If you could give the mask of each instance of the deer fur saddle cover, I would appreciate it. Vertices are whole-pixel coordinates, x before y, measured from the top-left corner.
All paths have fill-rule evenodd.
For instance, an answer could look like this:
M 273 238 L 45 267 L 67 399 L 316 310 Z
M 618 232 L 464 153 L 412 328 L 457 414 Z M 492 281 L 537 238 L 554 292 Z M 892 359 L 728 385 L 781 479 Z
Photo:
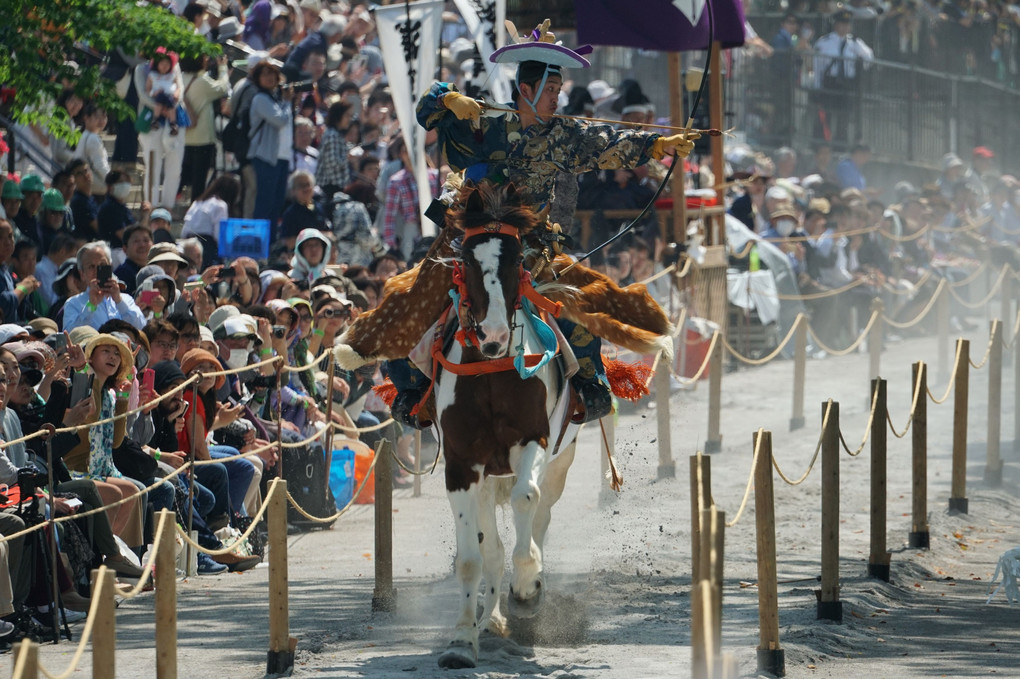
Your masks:
M 360 315 L 339 339 L 335 351 L 337 365 L 349 370 L 371 362 L 406 357 L 429 331 L 451 300 L 449 293 L 452 288 L 452 260 L 457 256 L 450 242 L 459 233 L 444 227 L 421 264 L 390 279 L 385 285 L 382 299 L 376 308 Z M 672 357 L 671 325 L 664 311 L 641 284 L 633 284 L 622 288 L 604 274 L 579 264 L 554 281 L 552 270 L 561 271 L 573 262 L 568 256 L 560 255 L 539 274 L 536 289 L 550 300 L 563 304 L 562 316 L 585 327 L 593 334 L 609 342 L 639 354 L 666 353 L 668 358 Z

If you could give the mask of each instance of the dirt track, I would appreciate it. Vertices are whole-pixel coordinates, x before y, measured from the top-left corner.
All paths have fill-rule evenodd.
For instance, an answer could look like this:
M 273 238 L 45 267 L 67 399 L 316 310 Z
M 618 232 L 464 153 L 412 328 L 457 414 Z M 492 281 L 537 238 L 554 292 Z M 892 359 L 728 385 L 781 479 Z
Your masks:
M 617 460 L 625 481 L 621 495 L 600 506 L 598 430 L 585 429 L 564 497 L 554 510 L 546 561 L 548 600 L 544 616 L 528 640 L 484 642 L 478 670 L 443 671 L 435 664 L 454 620 L 453 529 L 440 474 L 426 478 L 421 499 L 402 489 L 394 498 L 398 613 L 372 617 L 373 521 L 371 507 L 357 507 L 330 531 L 293 535 L 290 541 L 291 634 L 300 638 L 294 677 L 559 677 L 689 677 L 690 562 L 687 458 L 705 443 L 707 382 L 693 392 L 676 392 L 671 399 L 672 440 L 679 477 L 658 482 L 655 411 L 646 407 L 624 409 L 617 427 Z M 932 676 L 1014 675 L 1020 632 L 1001 592 L 993 605 L 984 605 L 997 556 L 1020 543 L 1017 490 L 1020 474 L 1012 443 L 1013 369 L 1008 367 L 1003 378 L 1004 488 L 991 490 L 982 485 L 986 431 L 987 370 L 971 371 L 967 516 L 948 515 L 952 425 L 952 404 L 929 404 L 929 503 L 932 550 L 906 550 L 910 508 L 910 442 L 889 437 L 888 546 L 892 553 L 891 584 L 868 578 L 868 449 L 855 459 L 841 455 L 841 577 L 844 624 L 816 622 L 813 578 L 819 574 L 819 472 L 795 489 L 775 480 L 781 640 L 789 677 Z M 820 404 L 829 396 L 840 402 L 842 429 L 851 447 L 861 441 L 869 408 L 866 353 L 808 362 L 807 428 L 789 434 L 792 362 L 780 361 L 726 375 L 723 381 L 723 451 L 712 456 L 715 501 L 732 519 L 741 500 L 752 457 L 751 436 L 759 426 L 773 431 L 775 456 L 788 475 L 800 475 L 813 453 L 820 425 Z M 263 677 L 268 639 L 267 570 L 263 567 L 245 574 L 196 578 L 179 584 L 179 667 L 182 678 Z M 726 536 L 723 649 L 735 654 L 742 676 L 756 676 L 757 608 L 756 567 L 753 504 Z M 152 595 L 123 603 L 118 612 L 118 678 L 154 677 Z M 906 420 L 911 400 L 910 362 L 922 359 L 932 364 L 932 391 L 939 396 L 935 340 L 922 337 L 888 345 L 881 371 L 889 380 L 889 411 L 898 430 Z M 42 647 L 42 662 L 54 674 L 66 668 L 74 647 L 66 643 Z M 970 333 L 974 361 L 980 360 L 987 342 L 984 331 Z M 89 653 L 74 676 L 89 676 Z M 510 542 L 509 519 L 501 520 L 504 541 Z

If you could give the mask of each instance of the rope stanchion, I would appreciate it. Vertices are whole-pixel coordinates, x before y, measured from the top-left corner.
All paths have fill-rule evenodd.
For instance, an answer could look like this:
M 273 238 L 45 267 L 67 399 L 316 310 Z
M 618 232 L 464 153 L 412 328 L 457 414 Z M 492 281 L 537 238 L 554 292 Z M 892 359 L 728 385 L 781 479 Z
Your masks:
M 816 608 L 816 618 L 841 622 L 843 614 L 839 593 L 840 495 L 840 478 L 839 433 L 840 429 L 839 404 L 829 399 L 823 406 L 822 433 L 821 492 L 821 577 Z
M 957 344 L 954 364 L 949 383 L 947 385 L 944 395 L 940 398 L 936 398 L 926 386 L 927 395 L 935 404 L 940 405 L 946 401 L 952 393 L 954 388 L 962 359 L 961 346 L 959 342 Z
M 38 655 L 38 651 L 39 645 L 30 639 L 26 638 L 14 646 L 15 660 L 12 679 L 37 679 L 39 670 Z
M 1000 343 L 996 333 L 995 324 L 993 324 L 990 333 L 989 338 L 984 355 L 979 363 L 975 363 L 970 359 L 968 357 L 968 361 L 971 367 L 976 370 L 980 370 L 985 366 L 989 359 L 995 346 Z
M 989 349 L 986 359 L 989 365 L 988 378 L 986 466 L 984 472 L 984 480 L 990 487 L 999 487 L 1002 483 L 1003 462 L 1000 455 L 1001 450 L 1001 402 L 1003 357 L 1002 334 L 1002 323 L 997 319 L 992 321 Z
M 957 343 L 957 353 L 960 358 L 957 362 L 955 373 L 953 433 L 952 477 L 951 486 L 951 495 L 949 501 L 949 510 L 968 514 L 968 501 L 966 494 L 967 434 L 969 385 L 969 340 L 959 339 Z
M 722 436 L 720 428 L 721 414 L 721 395 L 724 347 L 716 342 L 716 338 L 722 337 L 722 332 L 717 330 L 713 338 L 713 342 L 710 346 L 710 350 L 706 358 L 706 363 L 710 365 L 709 376 L 708 421 L 708 435 L 704 447 L 705 453 L 714 453 L 722 450 Z M 700 372 L 696 377 L 700 377 Z
M 758 672 L 766 672 L 779 676 L 785 676 L 785 654 L 780 645 L 778 611 L 778 588 L 776 566 L 775 517 L 772 476 L 772 447 L 771 432 L 760 430 L 755 434 L 755 448 L 762 448 L 754 470 L 758 585 L 759 629 L 759 644 L 757 648 Z
M 907 421 L 903 428 L 902 433 L 899 433 L 894 426 L 888 410 L 886 412 L 886 419 L 890 430 L 896 438 L 900 439 L 904 438 L 911 428 L 919 404 L 922 391 L 922 384 L 918 377 L 916 370 L 913 378 L 914 387 L 911 406 Z
M 790 432 L 801 429 L 805 426 L 804 407 L 804 393 L 806 378 L 808 323 L 807 316 L 799 313 L 794 323 L 795 333 L 794 367 L 793 382 L 792 412 L 789 427 Z
M 917 397 L 927 389 L 927 365 L 923 362 L 915 362 L 912 367 L 912 375 L 915 386 L 915 404 L 912 408 L 912 418 L 908 426 L 913 423 L 912 450 L 912 526 L 908 538 L 909 547 L 915 548 L 928 549 L 930 545 L 930 537 L 927 519 L 927 397 Z
M 392 454 L 392 441 L 384 438 L 377 443 L 375 457 L 378 462 L 378 472 L 375 476 L 376 482 L 376 494 L 374 506 L 375 523 L 375 586 L 373 591 L 371 607 L 374 612 L 386 612 L 391 613 L 396 610 L 396 591 L 393 585 L 393 547 L 392 474 L 389 462 Z
M 291 638 L 289 632 L 287 510 L 286 498 L 289 494 L 286 481 L 280 477 L 270 481 L 269 494 L 262 508 L 272 508 L 268 515 L 269 593 L 269 649 L 267 653 L 267 674 L 289 676 L 294 664 L 294 654 L 296 647 L 296 639 Z
M 834 349 L 826 345 L 819 337 L 812 327 L 809 326 L 809 333 L 819 348 L 834 356 L 843 356 L 848 355 L 857 349 L 868 336 L 872 327 L 877 320 L 879 314 L 873 312 L 870 317 L 865 327 L 854 341 L 847 347 L 841 350 Z
M 887 406 L 886 381 L 880 378 L 872 380 L 874 409 L 879 415 L 871 420 L 871 452 L 870 469 L 871 473 L 870 494 L 870 549 L 868 567 L 868 575 L 888 582 L 890 577 L 890 567 L 891 555 L 887 549 L 886 511 L 887 507 L 887 434 L 886 424 Z
M 116 677 L 116 603 L 114 599 L 115 581 L 115 574 L 111 569 L 103 568 L 92 571 L 93 580 L 92 585 L 94 591 L 93 598 L 99 600 L 99 604 L 96 608 L 94 633 L 92 639 L 92 657 L 93 679 Z
M 856 450 L 851 451 L 845 440 L 843 433 L 840 430 L 839 439 L 845 451 L 852 457 L 856 457 L 862 452 L 870 437 L 875 419 L 876 410 L 878 398 L 878 392 L 873 390 L 872 400 L 869 417 L 861 444 Z
M 676 474 L 676 465 L 672 458 L 671 439 L 670 406 L 670 370 L 658 370 L 653 373 L 655 378 L 656 419 L 657 433 L 657 444 L 659 456 L 659 463 L 657 469 L 657 479 L 675 478 Z M 662 357 L 662 351 L 657 356 Z
M 175 554 L 176 544 L 174 531 L 163 531 L 164 521 L 172 520 L 176 522 L 175 514 L 166 508 L 160 511 L 160 533 L 154 543 L 156 551 L 156 569 L 157 585 L 155 595 L 155 603 L 156 679 L 177 679 L 177 605 Z

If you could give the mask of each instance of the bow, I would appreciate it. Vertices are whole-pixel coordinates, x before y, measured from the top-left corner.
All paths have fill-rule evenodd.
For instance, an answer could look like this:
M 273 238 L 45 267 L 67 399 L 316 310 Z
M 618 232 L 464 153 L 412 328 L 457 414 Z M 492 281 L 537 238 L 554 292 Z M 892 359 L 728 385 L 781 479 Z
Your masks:
M 603 243 L 581 256 L 573 263 L 553 276 L 558 278 L 579 263 L 618 240 L 640 222 L 647 214 L 657 200 L 668 183 L 677 164 L 683 162 L 674 155 L 674 159 L 654 194 L 638 215 L 628 224 L 624 226 L 613 236 Z M 712 53 L 714 47 L 714 16 L 712 6 L 712 0 L 705 0 L 706 10 L 708 14 L 708 48 L 706 52 L 706 61 L 702 72 L 700 84 L 691 108 L 690 115 L 685 128 L 689 130 L 693 128 L 694 118 L 703 95 L 707 82 Z

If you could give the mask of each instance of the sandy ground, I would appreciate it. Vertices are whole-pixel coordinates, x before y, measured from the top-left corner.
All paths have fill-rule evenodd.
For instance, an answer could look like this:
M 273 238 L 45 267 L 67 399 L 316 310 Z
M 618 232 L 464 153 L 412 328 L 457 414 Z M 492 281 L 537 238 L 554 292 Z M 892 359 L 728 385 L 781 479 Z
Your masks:
M 477 670 L 440 670 L 436 664 L 454 621 L 453 528 L 440 474 L 425 479 L 422 498 L 400 489 L 393 500 L 398 612 L 373 616 L 373 508 L 359 505 L 332 529 L 290 537 L 290 632 L 300 639 L 294 676 L 323 677 L 641 678 L 690 676 L 690 530 L 687 458 L 705 443 L 707 382 L 692 391 L 675 392 L 671 399 L 671 433 L 678 478 L 657 481 L 656 411 L 645 404 L 624 408 L 617 423 L 617 460 L 625 482 L 622 493 L 603 502 L 597 428 L 586 428 L 562 501 L 555 507 L 546 556 L 548 602 L 538 623 L 509 640 L 484 641 Z M 929 404 L 929 503 L 932 550 L 907 549 L 910 506 L 910 441 L 889 437 L 888 546 L 892 556 L 890 584 L 867 577 L 869 449 L 856 459 L 841 455 L 841 576 L 844 623 L 816 622 L 814 589 L 820 570 L 820 485 L 818 468 L 801 487 L 789 487 L 776 477 L 775 496 L 781 639 L 788 677 L 899 677 L 1015 675 L 1020 629 L 1002 594 L 990 605 L 984 604 L 998 555 L 1020 543 L 1017 455 L 1013 451 L 1013 368 L 1003 377 L 1005 484 L 998 490 L 982 485 L 986 434 L 987 369 L 971 373 L 968 475 L 969 516 L 947 512 L 951 468 L 952 406 Z M 843 432 L 852 447 L 861 442 L 869 409 L 866 353 L 808 362 L 807 428 L 790 434 L 792 361 L 727 373 L 723 381 L 723 451 L 712 456 L 715 501 L 732 519 L 739 505 L 750 469 L 752 433 L 760 426 L 773 432 L 776 459 L 790 476 L 800 476 L 812 456 L 820 427 L 820 404 L 829 396 L 840 402 Z M 197 679 L 263 677 L 268 639 L 267 568 L 242 574 L 195 578 L 179 583 L 179 676 Z M 758 635 L 754 504 L 726 535 L 723 645 L 736 658 L 741 676 L 755 676 Z M 118 609 L 118 678 L 154 677 L 153 595 L 125 602 Z M 889 344 L 881 368 L 889 383 L 889 409 L 896 428 L 902 427 L 909 413 L 912 360 L 931 362 L 932 391 L 941 395 L 934 338 L 917 338 Z M 75 647 L 66 643 L 42 647 L 42 662 L 54 674 L 66 668 Z M 983 354 L 987 336 L 971 332 L 975 361 Z M 89 653 L 72 676 L 90 676 Z M 505 542 L 509 543 L 511 521 L 500 519 Z

